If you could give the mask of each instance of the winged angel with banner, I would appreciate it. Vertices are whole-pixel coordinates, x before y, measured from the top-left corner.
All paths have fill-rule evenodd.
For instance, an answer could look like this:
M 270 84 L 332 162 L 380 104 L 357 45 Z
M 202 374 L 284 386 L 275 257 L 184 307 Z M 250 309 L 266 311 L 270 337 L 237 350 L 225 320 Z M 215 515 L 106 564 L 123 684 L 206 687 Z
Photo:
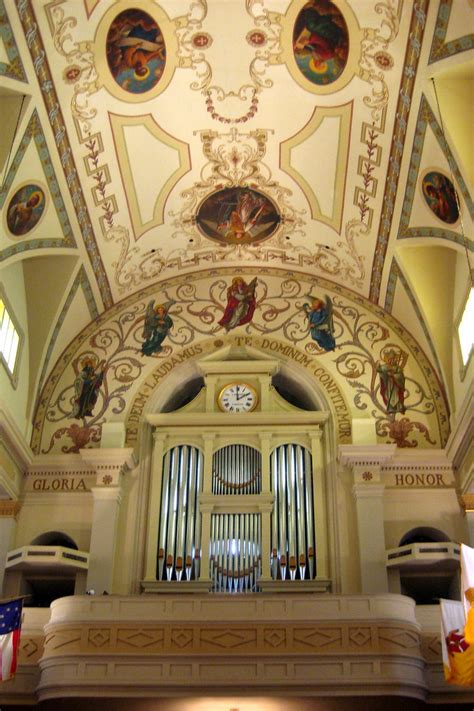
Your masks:
M 162 343 L 173 326 L 173 322 L 168 313 L 169 308 L 176 302 L 171 300 L 164 303 L 155 305 L 154 298 L 148 304 L 145 315 L 145 321 L 142 335 L 144 339 L 141 349 L 142 354 L 150 356 L 162 350 Z
M 306 303 L 302 305 L 309 322 L 311 337 L 320 347 L 326 351 L 331 351 L 335 349 L 336 345 L 334 335 L 334 329 L 332 307 L 332 301 L 327 294 L 324 301 L 319 298 L 308 295 L 311 300 L 311 304 Z

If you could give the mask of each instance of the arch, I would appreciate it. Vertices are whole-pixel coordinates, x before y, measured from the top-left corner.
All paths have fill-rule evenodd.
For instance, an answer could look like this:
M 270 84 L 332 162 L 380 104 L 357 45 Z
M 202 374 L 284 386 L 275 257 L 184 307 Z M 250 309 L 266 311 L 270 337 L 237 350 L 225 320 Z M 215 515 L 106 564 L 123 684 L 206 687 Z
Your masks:
M 431 527 L 426 527 L 422 526 L 411 529 L 402 536 L 399 543 L 400 546 L 416 543 L 441 542 L 449 542 L 450 538 L 441 530 Z
M 69 548 L 74 550 L 78 550 L 78 546 L 72 538 L 64 532 L 56 531 L 47 531 L 37 536 L 32 540 L 30 545 L 47 546 L 60 546 L 65 548 Z

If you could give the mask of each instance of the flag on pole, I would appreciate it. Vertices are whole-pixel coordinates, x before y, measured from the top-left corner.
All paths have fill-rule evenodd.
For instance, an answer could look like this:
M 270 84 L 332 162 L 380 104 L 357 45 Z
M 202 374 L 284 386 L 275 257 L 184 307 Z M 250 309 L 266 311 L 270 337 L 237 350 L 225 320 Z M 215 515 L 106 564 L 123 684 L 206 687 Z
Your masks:
M 461 601 L 445 600 L 440 600 L 441 608 L 441 638 L 444 673 L 447 682 L 467 687 L 474 687 L 474 613 L 472 606 L 474 587 L 474 549 L 461 544 Z
M 464 629 L 466 642 L 474 647 L 474 549 L 465 545 L 461 545 L 461 582 L 462 600 L 464 607 L 466 619 L 465 630 Z
M 22 610 L 22 605 L 23 601 L 21 598 L 0 604 L 0 681 L 5 681 L 12 678 L 16 671 L 20 637 Z

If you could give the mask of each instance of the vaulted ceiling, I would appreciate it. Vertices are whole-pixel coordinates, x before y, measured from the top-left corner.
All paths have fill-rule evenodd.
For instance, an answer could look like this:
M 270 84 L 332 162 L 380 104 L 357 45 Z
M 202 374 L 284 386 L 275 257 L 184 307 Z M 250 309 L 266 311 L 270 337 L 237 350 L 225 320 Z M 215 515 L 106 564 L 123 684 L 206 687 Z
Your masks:
M 148 300 L 174 300 L 174 351 L 202 339 L 224 334 L 217 324 L 225 307 L 225 290 L 235 275 L 257 279 L 257 312 L 245 333 L 264 336 L 278 323 L 280 337 L 297 346 L 305 314 L 291 321 L 309 292 L 333 299 L 347 365 L 344 374 L 352 400 L 356 375 L 361 388 L 374 389 L 370 376 L 365 384 L 346 360 L 364 328 L 348 310 L 358 308 L 382 330 L 372 343 L 410 342 L 414 383 L 432 379 L 427 398 L 439 401 L 436 443 L 440 446 L 447 436 L 439 422 L 455 405 L 452 332 L 460 290 L 466 290 L 474 208 L 470 194 L 473 166 L 469 116 L 472 109 L 472 64 L 474 3 L 418 0 L 293 0 L 133 0 L 1 0 L 0 99 L 5 118 L 0 154 L 3 164 L 1 258 L 4 285 L 23 275 L 26 293 L 29 374 L 28 416 L 39 430 L 46 411 L 75 376 L 83 343 L 104 358 L 113 321 L 142 319 Z M 129 358 L 130 380 L 119 378 L 121 398 L 142 371 Z M 115 355 L 127 349 L 126 335 L 119 333 Z M 342 364 L 333 357 L 328 370 L 341 375 Z

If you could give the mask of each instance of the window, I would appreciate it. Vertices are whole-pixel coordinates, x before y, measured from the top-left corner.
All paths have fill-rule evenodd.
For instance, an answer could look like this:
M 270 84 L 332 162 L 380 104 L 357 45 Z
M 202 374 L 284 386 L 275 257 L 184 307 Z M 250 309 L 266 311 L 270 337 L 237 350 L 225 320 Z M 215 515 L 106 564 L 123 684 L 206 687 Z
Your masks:
M 16 377 L 21 338 L 21 333 L 19 328 L 15 322 L 12 311 L 2 291 L 0 289 L 0 353 L 1 359 L 15 387 L 17 379 Z
M 463 363 L 464 367 L 468 362 L 473 344 L 474 324 L 474 289 L 471 288 L 461 316 L 458 328 L 458 332 Z

